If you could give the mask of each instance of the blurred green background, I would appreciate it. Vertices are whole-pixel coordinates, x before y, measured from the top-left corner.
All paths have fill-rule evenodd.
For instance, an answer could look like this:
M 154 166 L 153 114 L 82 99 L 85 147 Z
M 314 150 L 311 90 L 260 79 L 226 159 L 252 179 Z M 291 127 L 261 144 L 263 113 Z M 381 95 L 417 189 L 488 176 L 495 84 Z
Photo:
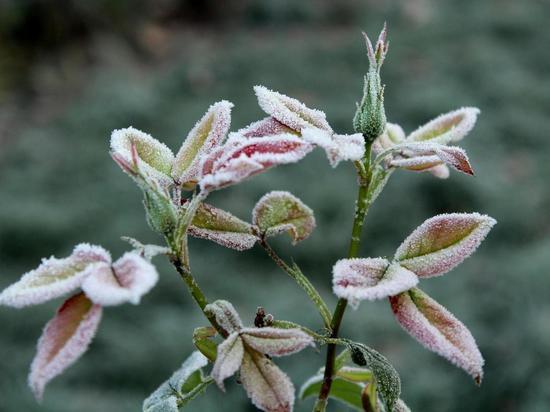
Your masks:
M 110 131 L 131 125 L 150 133 L 176 150 L 190 129 L 211 103 L 222 98 L 235 102 L 233 130 L 264 116 L 257 106 L 251 87 L 260 83 L 324 110 L 336 131 L 350 132 L 355 103 L 359 99 L 367 61 L 361 29 L 375 37 L 385 20 L 389 25 L 390 52 L 383 70 L 388 118 L 409 131 L 440 113 L 465 105 L 479 106 L 483 112 L 473 133 L 464 142 L 478 176 L 472 178 L 454 173 L 444 182 L 426 174 L 397 172 L 367 218 L 363 256 L 391 255 L 401 240 L 425 219 L 437 213 L 477 211 L 493 216 L 500 222 L 477 253 L 449 275 L 423 282 L 421 286 L 470 327 L 486 359 L 485 383 L 478 389 L 467 375 L 418 345 L 396 325 L 387 302 L 365 303 L 345 318 L 343 334 L 368 343 L 386 354 L 402 375 L 404 399 L 414 411 L 547 411 L 550 407 L 550 213 L 550 131 L 548 118 L 550 105 L 550 3 L 543 1 L 488 0 L 298 1 L 175 1 L 30 1 L 3 0 L 0 9 L 0 288 L 7 286 L 52 253 L 62 258 L 79 242 L 99 243 L 117 255 L 129 247 L 118 238 L 124 234 L 148 242 L 161 242 L 146 226 L 139 191 L 107 155 Z M 137 308 L 129 305 L 107 309 L 100 330 L 87 355 L 49 386 L 42 406 L 36 405 L 25 383 L 39 333 L 60 302 L 17 311 L 6 307 L 0 309 L 0 411 L 71 411 L 138 411 L 142 401 L 190 354 L 192 328 L 205 324 L 175 272 L 157 257 L 161 281 Z M 335 300 L 331 293 L 331 265 L 346 253 L 355 196 L 355 179 L 352 165 L 343 164 L 333 171 L 319 150 L 298 164 L 280 168 L 213 195 L 211 202 L 246 219 L 261 194 L 274 189 L 291 191 L 316 210 L 318 227 L 309 240 L 292 248 L 285 237 L 273 242 L 285 257 L 294 257 L 333 307 Z M 300 290 L 257 248 L 241 254 L 204 241 L 192 241 L 192 266 L 209 298 L 229 298 L 249 323 L 258 304 L 281 319 L 291 319 L 318 329 L 319 320 Z M 189 408 L 195 411 L 253 411 L 242 389 L 232 381 L 225 396 L 214 387 Z M 292 376 L 297 387 L 322 364 L 325 350 L 309 351 L 277 362 Z M 297 402 L 296 411 L 310 411 L 312 401 Z M 331 410 L 347 410 L 334 403 Z

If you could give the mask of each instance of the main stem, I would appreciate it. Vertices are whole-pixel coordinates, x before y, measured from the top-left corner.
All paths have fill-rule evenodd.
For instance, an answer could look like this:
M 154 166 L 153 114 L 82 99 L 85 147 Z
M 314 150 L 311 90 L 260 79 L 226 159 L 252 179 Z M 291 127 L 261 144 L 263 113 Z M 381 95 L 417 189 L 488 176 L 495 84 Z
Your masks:
M 368 195 L 371 175 L 370 162 L 371 149 L 369 144 L 365 153 L 364 166 L 364 174 L 360 176 L 358 192 L 356 204 L 356 212 L 354 218 L 352 231 L 348 254 L 348 258 L 353 258 L 358 256 L 360 246 L 362 229 L 369 206 Z M 323 383 L 316 403 L 313 410 L 315 412 L 324 412 L 326 409 L 328 397 L 331 389 L 334 372 L 334 366 L 336 355 L 336 344 L 332 343 L 327 346 L 327 352 Z M 347 299 L 341 298 L 338 301 L 332 317 L 331 328 L 332 332 L 330 338 L 334 339 L 338 338 L 339 331 L 346 308 L 348 303 Z

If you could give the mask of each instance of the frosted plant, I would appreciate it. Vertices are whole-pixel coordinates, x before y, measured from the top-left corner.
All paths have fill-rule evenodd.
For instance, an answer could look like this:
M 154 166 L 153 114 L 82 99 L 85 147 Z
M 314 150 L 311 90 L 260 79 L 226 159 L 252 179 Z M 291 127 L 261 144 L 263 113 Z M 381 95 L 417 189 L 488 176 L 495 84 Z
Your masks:
M 145 245 L 134 239 L 124 238 L 133 249 L 113 262 L 108 251 L 99 246 L 79 244 L 67 258 L 48 258 L 0 294 L 0 304 L 21 308 L 64 297 L 66 299 L 41 335 L 29 375 L 29 385 L 39 401 L 47 384 L 76 361 L 88 348 L 98 328 L 104 307 L 138 302 L 159 280 L 151 259 L 159 254 L 167 257 L 181 277 L 209 325 L 196 327 L 191 336 L 197 351 L 191 353 L 176 372 L 143 402 L 144 412 L 174 412 L 185 408 L 214 382 L 225 392 L 224 382 L 236 375 L 249 398 L 258 409 L 270 412 L 292 412 L 295 401 L 295 388 L 289 376 L 275 364 L 273 357 L 293 355 L 310 347 L 326 347 L 326 361 L 301 387 L 297 397 L 302 400 L 315 395 L 314 412 L 327 411 L 329 398 L 361 411 L 400 412 L 410 411 L 401 398 L 401 381 L 398 373 L 385 356 L 364 344 L 338 334 L 348 303 L 356 310 L 363 301 L 387 300 L 399 324 L 425 347 L 467 372 L 480 385 L 483 374 L 483 358 L 470 331 L 453 314 L 418 288 L 419 283 L 452 270 L 477 249 L 496 222 L 488 216 L 475 213 L 447 213 L 430 218 L 415 229 L 390 257 L 359 257 L 359 250 L 365 216 L 395 170 L 427 171 L 440 178 L 449 178 L 451 168 L 472 176 L 474 171 L 465 151 L 456 145 L 472 130 L 480 110 L 466 107 L 441 115 L 408 135 L 396 124 L 387 122 L 380 70 L 389 51 L 385 26 L 374 45 L 365 34 L 369 66 L 365 79 L 363 94 L 353 117 L 354 134 L 337 133 L 327 121 L 325 113 L 288 96 L 259 85 L 254 88 L 260 108 L 268 115 L 231 133 L 231 103 L 223 100 L 212 105 L 189 133 L 177 153 L 148 134 L 131 127 L 113 131 L 110 144 L 112 159 L 132 178 L 143 193 L 147 222 L 164 239 L 164 245 Z M 296 263 L 287 263 L 269 244 L 271 237 L 287 233 L 293 245 L 307 239 L 317 225 L 313 210 L 291 193 L 274 190 L 264 195 L 253 208 L 249 222 L 205 201 L 212 191 L 222 190 L 274 167 L 299 161 L 317 146 L 325 151 L 331 167 L 350 161 L 357 171 L 358 196 L 347 255 L 335 262 L 332 273 L 333 292 L 338 299 L 334 312 Z M 258 307 L 253 326 L 245 326 L 233 305 L 228 300 L 209 301 L 193 276 L 188 245 L 188 236 L 205 239 L 240 252 L 259 245 L 311 300 L 311 309 L 318 311 L 321 324 L 308 327 L 270 315 Z

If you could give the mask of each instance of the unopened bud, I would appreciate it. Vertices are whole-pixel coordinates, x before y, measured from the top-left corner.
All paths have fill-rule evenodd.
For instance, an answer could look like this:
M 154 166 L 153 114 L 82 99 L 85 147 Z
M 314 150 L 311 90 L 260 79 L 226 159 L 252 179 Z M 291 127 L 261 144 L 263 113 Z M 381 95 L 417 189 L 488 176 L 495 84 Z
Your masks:
M 172 232 L 176 226 L 177 218 L 177 212 L 175 207 L 170 198 L 154 190 L 144 189 L 144 204 L 147 215 L 147 220 L 152 229 L 162 234 L 168 234 Z

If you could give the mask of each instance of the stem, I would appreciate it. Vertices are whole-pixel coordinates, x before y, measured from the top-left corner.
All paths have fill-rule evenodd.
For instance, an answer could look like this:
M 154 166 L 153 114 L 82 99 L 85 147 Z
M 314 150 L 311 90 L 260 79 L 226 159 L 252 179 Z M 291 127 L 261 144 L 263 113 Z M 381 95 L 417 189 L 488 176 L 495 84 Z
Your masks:
M 303 289 L 317 308 L 324 322 L 325 327 L 330 329 L 331 325 L 331 314 L 326 304 L 316 289 L 306 276 L 301 272 L 297 266 L 293 267 L 289 266 L 273 249 L 265 239 L 261 239 L 259 243 L 278 266 L 294 279 L 299 286 Z
M 359 177 L 359 185 L 356 206 L 356 210 L 354 218 L 350 243 L 348 253 L 348 258 L 353 258 L 358 256 L 362 230 L 366 215 L 371 202 L 369 200 L 369 186 L 371 178 L 371 169 L 370 165 L 371 149 L 370 143 L 366 149 L 364 164 L 366 174 Z M 325 412 L 328 398 L 332 384 L 334 372 L 334 366 L 336 355 L 336 343 L 330 343 L 327 348 L 327 352 L 323 383 L 316 403 L 313 410 L 315 412 Z M 346 299 L 340 298 L 337 304 L 332 317 L 330 338 L 337 339 L 342 320 L 348 303 Z

